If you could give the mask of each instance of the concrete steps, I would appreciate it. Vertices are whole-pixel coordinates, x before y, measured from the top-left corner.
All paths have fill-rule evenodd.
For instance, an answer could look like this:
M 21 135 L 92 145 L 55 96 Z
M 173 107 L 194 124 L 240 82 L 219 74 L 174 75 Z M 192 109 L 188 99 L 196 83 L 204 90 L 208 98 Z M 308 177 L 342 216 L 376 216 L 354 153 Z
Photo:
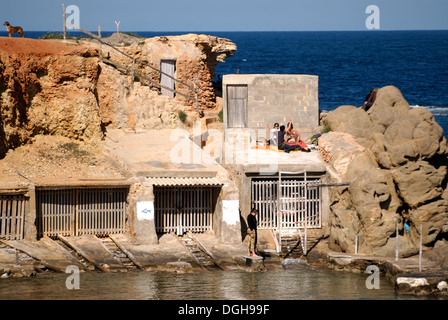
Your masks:
M 189 232 L 185 235 L 181 237 L 177 237 L 179 241 L 194 259 L 199 267 L 204 270 L 210 271 L 215 270 L 220 270 L 225 269 L 217 263 L 213 256 L 197 239 L 193 234 Z
M 305 238 L 303 234 L 298 233 L 292 234 L 286 234 L 282 235 L 281 240 L 281 256 L 284 258 L 299 258 L 307 255 L 310 250 L 319 242 L 322 236 L 319 232 L 311 232 L 307 234 L 306 241 L 306 247 L 303 242 Z M 306 250 L 306 252 L 303 251 Z
M 106 237 L 98 237 L 101 241 L 104 247 L 112 254 L 115 259 L 125 266 L 128 271 L 132 271 L 137 269 L 138 268 L 136 264 L 131 260 L 109 236 L 104 236 Z

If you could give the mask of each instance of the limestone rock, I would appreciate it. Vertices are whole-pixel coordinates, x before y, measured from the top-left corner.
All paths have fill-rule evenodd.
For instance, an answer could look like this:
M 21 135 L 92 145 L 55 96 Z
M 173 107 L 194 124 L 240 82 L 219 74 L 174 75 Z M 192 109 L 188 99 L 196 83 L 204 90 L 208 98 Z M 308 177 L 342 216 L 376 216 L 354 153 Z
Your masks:
M 368 141 L 371 137 L 372 131 L 374 130 L 374 126 L 372 122 L 369 118 L 367 114 L 361 109 L 353 106 L 349 106 L 345 105 L 338 108 L 332 112 L 328 114 L 325 120 L 327 125 L 332 131 L 343 132 L 350 134 L 357 138 L 359 143 L 363 145 L 365 144 L 369 145 Z
M 189 88 L 196 88 L 198 96 L 199 105 L 200 109 L 214 108 L 216 99 L 212 81 L 215 76 L 215 69 L 218 63 L 223 62 L 225 58 L 232 56 L 237 48 L 233 42 L 227 39 L 201 34 L 187 34 L 175 36 L 162 36 L 144 39 L 140 37 L 138 42 L 130 42 L 130 45 L 120 49 L 131 56 L 135 57 L 140 61 L 142 61 L 148 65 L 137 64 L 136 69 L 139 73 L 143 74 L 149 77 L 153 81 L 141 80 L 143 85 L 151 86 L 160 81 L 160 74 L 153 69 L 160 69 L 162 60 L 175 60 L 175 79 L 180 80 L 175 82 L 175 90 L 180 92 L 192 98 L 193 100 L 185 98 L 183 95 L 176 95 L 174 99 L 179 105 L 187 105 L 192 111 L 196 109 L 194 92 Z M 108 50 L 106 55 L 110 55 L 112 60 L 129 68 L 132 67 L 132 61 L 128 58 L 118 54 L 112 50 Z M 156 87 L 152 88 L 157 91 Z
M 198 118 L 195 102 L 178 94 L 173 99 L 161 96 L 152 82 L 136 78 L 100 61 L 97 41 L 64 42 L 56 40 L 42 40 L 11 38 L 4 38 L 0 44 L 0 160 L 10 150 L 29 142 L 35 135 L 57 135 L 85 141 L 97 141 L 103 138 L 103 132 L 108 125 L 118 128 L 147 129 L 185 127 Z M 159 37 L 146 39 L 120 34 L 109 38 L 110 43 L 124 45 L 120 50 L 148 64 L 136 66 L 137 70 L 159 83 L 160 75 L 147 65 L 160 68 L 161 59 L 176 59 L 176 78 L 192 87 L 196 86 L 200 110 L 216 107 L 214 90 L 212 80 L 215 75 L 215 68 L 217 64 L 233 54 L 237 47 L 229 40 L 211 36 L 193 34 L 169 37 Z M 132 59 L 119 54 L 107 46 L 102 46 L 102 54 L 129 69 L 132 65 Z M 194 98 L 195 94 L 179 81 L 175 89 Z M 181 123 L 178 115 L 181 110 L 188 114 L 188 124 Z
M 47 134 L 60 135 L 81 140 L 97 140 L 102 138 L 95 88 L 100 71 L 97 62 L 98 51 L 94 49 L 41 40 L 11 38 L 2 40 L 0 59 L 0 101 L 1 105 L 0 142 L 0 158 L 4 156 L 7 150 L 21 145 L 29 141 L 31 137 L 37 134 Z
M 336 182 L 347 181 L 351 183 L 348 187 L 340 187 L 330 190 L 330 245 L 332 249 L 353 252 L 355 234 L 359 237 L 360 252 L 391 253 L 393 241 L 388 241 L 396 237 L 395 230 L 396 218 L 399 222 L 399 232 L 401 253 L 408 255 L 418 252 L 418 240 L 420 236 L 420 225 L 422 225 L 424 246 L 432 246 L 437 241 L 448 237 L 447 146 L 443 131 L 429 111 L 421 108 L 411 108 L 398 89 L 391 85 L 378 90 L 377 98 L 374 104 L 368 112 L 352 106 L 342 106 L 327 114 L 324 122 L 333 131 L 323 135 L 319 140 L 319 149 L 328 165 L 327 180 Z M 410 227 L 409 234 L 403 227 L 404 220 Z

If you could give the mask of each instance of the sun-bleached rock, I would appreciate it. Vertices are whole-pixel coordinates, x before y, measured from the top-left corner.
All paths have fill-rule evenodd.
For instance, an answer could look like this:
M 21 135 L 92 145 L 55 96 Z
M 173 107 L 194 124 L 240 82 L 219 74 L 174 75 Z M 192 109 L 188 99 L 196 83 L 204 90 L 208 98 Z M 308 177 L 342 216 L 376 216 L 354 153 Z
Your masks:
M 440 238 L 446 237 L 448 228 L 447 155 L 447 143 L 443 135 L 443 131 L 429 111 L 421 108 L 411 108 L 398 89 L 391 85 L 378 90 L 377 99 L 368 112 L 352 106 L 342 106 L 331 112 L 325 118 L 326 125 L 333 131 L 322 136 L 319 141 L 319 148 L 324 159 L 328 164 L 327 180 L 338 182 L 350 182 L 350 186 L 343 188 L 331 188 L 330 193 L 330 245 L 332 249 L 350 252 L 354 251 L 355 235 L 359 237 L 360 252 L 391 253 L 390 239 L 396 237 L 396 221 L 399 221 L 400 250 L 407 255 L 417 253 L 421 226 L 424 246 L 432 246 Z M 409 227 L 409 233 L 404 227 L 405 220 Z

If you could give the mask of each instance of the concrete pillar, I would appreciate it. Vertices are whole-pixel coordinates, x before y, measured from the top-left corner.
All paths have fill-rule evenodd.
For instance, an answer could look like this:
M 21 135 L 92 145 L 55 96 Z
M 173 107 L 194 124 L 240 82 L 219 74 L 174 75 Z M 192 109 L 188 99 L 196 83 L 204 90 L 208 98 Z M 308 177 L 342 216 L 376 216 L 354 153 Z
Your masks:
M 322 229 L 327 232 L 329 218 L 330 204 L 329 186 L 323 186 L 321 190 L 321 203 L 322 213 L 321 211 L 322 217 L 321 215 Z
M 32 241 L 37 239 L 37 230 L 35 222 L 36 222 L 36 194 L 34 185 L 28 187 L 28 193 L 24 195 L 27 197 L 25 212 L 24 225 L 24 240 Z
M 130 201 L 131 231 L 132 235 L 137 243 L 142 244 L 158 244 L 158 239 L 155 226 L 154 196 L 153 185 L 144 183 L 135 188 L 135 193 L 133 201 Z
M 217 236 L 222 242 L 229 243 L 240 244 L 242 240 L 240 217 L 240 207 L 238 190 L 234 184 L 230 182 L 224 184 L 218 197 L 214 217 L 214 230 Z

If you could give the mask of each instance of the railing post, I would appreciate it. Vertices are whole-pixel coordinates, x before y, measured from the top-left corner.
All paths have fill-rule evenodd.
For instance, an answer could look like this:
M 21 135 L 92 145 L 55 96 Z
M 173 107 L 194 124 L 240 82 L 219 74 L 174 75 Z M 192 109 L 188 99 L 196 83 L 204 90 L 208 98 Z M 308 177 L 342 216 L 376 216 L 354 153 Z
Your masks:
M 423 271 L 422 270 L 422 224 L 420 224 L 420 235 L 419 252 L 419 272 Z
M 396 240 L 395 257 L 395 261 L 398 261 L 399 251 L 399 242 L 398 225 L 398 217 L 395 217 L 396 223 Z
M 66 13 L 65 6 L 66 5 L 62 4 L 63 12 L 63 39 L 66 40 Z
M 277 227 L 279 231 L 279 247 L 278 252 L 281 252 L 281 236 L 282 222 L 281 213 L 282 215 L 281 208 L 281 173 L 279 170 L 278 179 L 278 186 L 277 195 L 278 199 L 277 204 Z
M 99 41 L 99 47 L 100 45 L 99 52 L 100 59 L 101 63 L 103 61 L 102 46 L 102 41 Z M 98 29 L 98 34 L 100 40 L 102 38 L 101 31 L 101 26 L 99 26 Z
M 134 57 L 132 67 L 132 75 L 131 84 L 131 88 L 134 89 L 134 85 L 135 71 L 135 63 L 136 59 Z

